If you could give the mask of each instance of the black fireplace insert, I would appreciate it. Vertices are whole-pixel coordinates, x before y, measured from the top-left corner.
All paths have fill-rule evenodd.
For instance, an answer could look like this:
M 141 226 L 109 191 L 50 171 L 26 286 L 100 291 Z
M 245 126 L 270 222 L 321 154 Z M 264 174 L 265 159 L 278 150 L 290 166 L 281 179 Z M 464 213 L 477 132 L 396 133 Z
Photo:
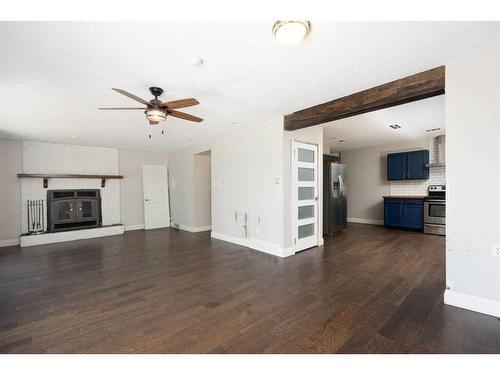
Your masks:
M 70 230 L 94 228 L 102 225 L 101 201 L 99 189 L 78 189 L 74 190 L 47 190 L 47 230 L 50 232 L 56 232 Z

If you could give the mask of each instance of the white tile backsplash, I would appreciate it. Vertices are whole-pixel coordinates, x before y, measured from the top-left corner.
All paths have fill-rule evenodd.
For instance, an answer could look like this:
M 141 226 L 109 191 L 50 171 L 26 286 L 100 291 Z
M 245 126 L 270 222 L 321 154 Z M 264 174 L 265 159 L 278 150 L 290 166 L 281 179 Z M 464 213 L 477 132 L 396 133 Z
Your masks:
M 445 167 L 434 167 L 429 169 L 429 180 L 390 181 L 390 195 L 427 195 L 427 188 L 429 185 L 444 184 L 446 183 L 445 172 Z M 437 162 L 437 150 L 438 146 L 434 140 L 434 138 L 430 138 L 428 146 L 430 163 Z

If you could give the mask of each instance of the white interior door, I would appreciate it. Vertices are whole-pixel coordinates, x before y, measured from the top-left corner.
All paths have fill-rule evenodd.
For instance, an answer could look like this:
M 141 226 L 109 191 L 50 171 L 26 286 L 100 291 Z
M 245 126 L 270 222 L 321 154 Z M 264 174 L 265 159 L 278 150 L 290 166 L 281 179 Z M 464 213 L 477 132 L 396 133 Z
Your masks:
M 318 207 L 318 145 L 308 144 L 292 141 L 292 190 L 293 240 L 294 250 L 298 251 L 313 247 L 318 245 L 318 216 L 319 212 Z
M 168 195 L 168 173 L 167 166 L 161 165 L 143 165 L 143 181 L 144 203 L 145 229 L 161 228 L 170 226 L 169 200 Z

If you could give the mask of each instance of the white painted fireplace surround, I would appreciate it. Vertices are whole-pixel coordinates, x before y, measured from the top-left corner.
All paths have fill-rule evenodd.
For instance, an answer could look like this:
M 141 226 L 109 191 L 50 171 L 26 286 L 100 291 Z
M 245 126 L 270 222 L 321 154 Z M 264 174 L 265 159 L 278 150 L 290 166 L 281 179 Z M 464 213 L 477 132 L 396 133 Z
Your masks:
M 28 173 L 88 174 L 95 174 L 110 175 L 119 174 L 119 158 L 118 149 L 84 146 L 23 141 L 23 173 Z M 101 195 L 102 222 L 104 226 L 120 224 L 120 181 L 115 179 L 107 179 L 104 188 L 101 188 L 101 179 L 76 179 L 67 178 L 63 179 L 49 178 L 47 189 L 43 188 L 43 182 L 41 178 L 22 178 L 21 183 L 21 225 L 22 233 L 27 233 L 27 200 L 34 200 L 43 199 L 46 205 L 47 190 L 52 189 L 100 189 Z M 51 234 L 54 241 L 50 240 L 48 242 L 59 242 L 58 238 L 65 240 L 82 238 L 86 231 L 82 230 Z M 87 235 L 96 236 L 87 230 Z M 110 234 L 117 234 L 115 228 Z M 23 238 L 21 238 L 21 246 L 23 243 Z M 28 236 L 33 238 L 39 236 Z M 120 232 L 123 233 L 123 226 Z

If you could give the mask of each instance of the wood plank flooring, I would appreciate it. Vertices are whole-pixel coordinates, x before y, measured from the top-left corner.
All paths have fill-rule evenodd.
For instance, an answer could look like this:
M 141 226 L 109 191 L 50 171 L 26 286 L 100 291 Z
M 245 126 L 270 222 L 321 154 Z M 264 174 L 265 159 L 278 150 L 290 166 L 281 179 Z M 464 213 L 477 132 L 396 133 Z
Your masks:
M 345 234 L 326 241 L 325 246 L 305 251 L 289 258 L 283 259 L 210 238 L 208 232 L 194 234 L 173 229 L 128 232 L 120 236 L 24 248 L 13 247 L 0 249 L 0 353 L 500 353 L 500 321 L 493 317 L 443 305 L 444 277 L 444 238 L 359 224 L 351 224 Z

